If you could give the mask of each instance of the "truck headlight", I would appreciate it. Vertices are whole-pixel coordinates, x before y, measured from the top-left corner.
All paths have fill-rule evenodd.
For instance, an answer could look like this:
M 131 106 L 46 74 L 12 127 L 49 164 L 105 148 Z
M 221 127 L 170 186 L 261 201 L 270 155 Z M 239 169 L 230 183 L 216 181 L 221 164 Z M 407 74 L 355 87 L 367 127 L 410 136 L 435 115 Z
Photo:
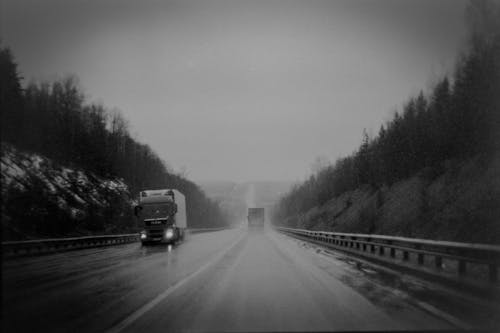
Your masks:
M 140 234 L 140 239 L 146 239 L 147 237 L 145 230 L 144 232 L 143 230 Z
M 173 238 L 174 234 L 174 230 L 170 228 L 166 230 L 165 232 L 165 236 L 168 240 L 169 239 Z

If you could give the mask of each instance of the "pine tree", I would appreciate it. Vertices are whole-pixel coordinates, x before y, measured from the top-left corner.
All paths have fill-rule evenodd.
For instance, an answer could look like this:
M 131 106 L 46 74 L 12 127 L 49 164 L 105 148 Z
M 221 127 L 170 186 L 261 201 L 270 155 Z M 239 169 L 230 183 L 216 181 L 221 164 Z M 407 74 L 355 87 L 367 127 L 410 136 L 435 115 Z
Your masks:
M 14 61 L 10 49 L 0 46 L 0 110 L 1 132 L 1 139 L 15 143 L 19 143 L 22 138 L 18 134 L 23 132 L 23 124 L 25 120 L 22 99 L 22 91 L 20 83 L 21 78 L 20 77 L 17 69 L 17 65 Z

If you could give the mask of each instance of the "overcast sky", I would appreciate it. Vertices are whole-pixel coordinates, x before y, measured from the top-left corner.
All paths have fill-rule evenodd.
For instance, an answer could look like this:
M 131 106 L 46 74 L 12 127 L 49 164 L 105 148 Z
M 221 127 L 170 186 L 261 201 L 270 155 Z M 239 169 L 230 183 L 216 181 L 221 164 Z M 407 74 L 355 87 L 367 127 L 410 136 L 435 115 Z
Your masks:
M 360 144 L 363 128 L 376 135 L 378 129 L 409 96 L 429 87 L 444 73 L 450 72 L 464 39 L 463 1 L 455 0 L 406 1 L 402 0 L 352 1 L 241 1 L 67 0 L 3 0 L 1 38 L 13 51 L 25 79 L 52 79 L 75 73 L 89 99 L 121 110 L 139 140 L 148 144 L 175 170 L 186 169 L 191 180 L 302 180 L 310 173 L 312 163 L 318 155 L 333 159 L 351 153 Z

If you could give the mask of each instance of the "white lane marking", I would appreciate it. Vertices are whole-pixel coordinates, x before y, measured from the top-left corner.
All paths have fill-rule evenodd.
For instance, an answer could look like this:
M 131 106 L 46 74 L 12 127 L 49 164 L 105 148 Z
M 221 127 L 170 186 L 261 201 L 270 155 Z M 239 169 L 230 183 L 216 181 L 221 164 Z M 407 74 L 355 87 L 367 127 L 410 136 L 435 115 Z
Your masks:
M 432 315 L 446 321 L 457 328 L 464 330 L 471 330 L 476 328 L 472 326 L 454 316 L 444 312 L 433 306 L 427 303 L 421 301 L 415 300 L 409 300 L 412 302 L 423 310 L 426 311 Z
M 129 326 L 138 319 L 153 308 L 162 301 L 175 291 L 187 283 L 195 277 L 217 262 L 223 257 L 232 249 L 242 240 L 244 236 L 240 236 L 238 239 L 227 248 L 214 257 L 211 261 L 208 262 L 198 269 L 187 276 L 183 279 L 175 283 L 169 287 L 164 291 L 153 299 L 141 307 L 116 325 L 106 331 L 108 333 L 116 333 L 120 332 Z

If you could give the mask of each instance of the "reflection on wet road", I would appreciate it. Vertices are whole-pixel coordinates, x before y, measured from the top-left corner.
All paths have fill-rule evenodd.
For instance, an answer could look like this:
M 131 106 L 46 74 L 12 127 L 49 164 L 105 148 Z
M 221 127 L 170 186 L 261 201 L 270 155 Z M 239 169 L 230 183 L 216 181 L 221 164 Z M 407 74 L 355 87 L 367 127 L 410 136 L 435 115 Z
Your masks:
M 138 244 L 77 251 L 5 262 L 3 269 L 3 328 L 12 331 L 44 330 L 49 331 L 159 331 L 199 330 L 208 331 L 355 330 L 448 329 L 455 328 L 451 322 L 424 310 L 408 300 L 408 294 L 399 292 L 387 286 L 371 282 L 369 276 L 379 274 L 368 267 L 351 264 L 299 241 L 272 231 L 252 233 L 243 228 L 223 231 L 190 235 L 185 242 L 173 247 L 163 246 L 142 247 Z

